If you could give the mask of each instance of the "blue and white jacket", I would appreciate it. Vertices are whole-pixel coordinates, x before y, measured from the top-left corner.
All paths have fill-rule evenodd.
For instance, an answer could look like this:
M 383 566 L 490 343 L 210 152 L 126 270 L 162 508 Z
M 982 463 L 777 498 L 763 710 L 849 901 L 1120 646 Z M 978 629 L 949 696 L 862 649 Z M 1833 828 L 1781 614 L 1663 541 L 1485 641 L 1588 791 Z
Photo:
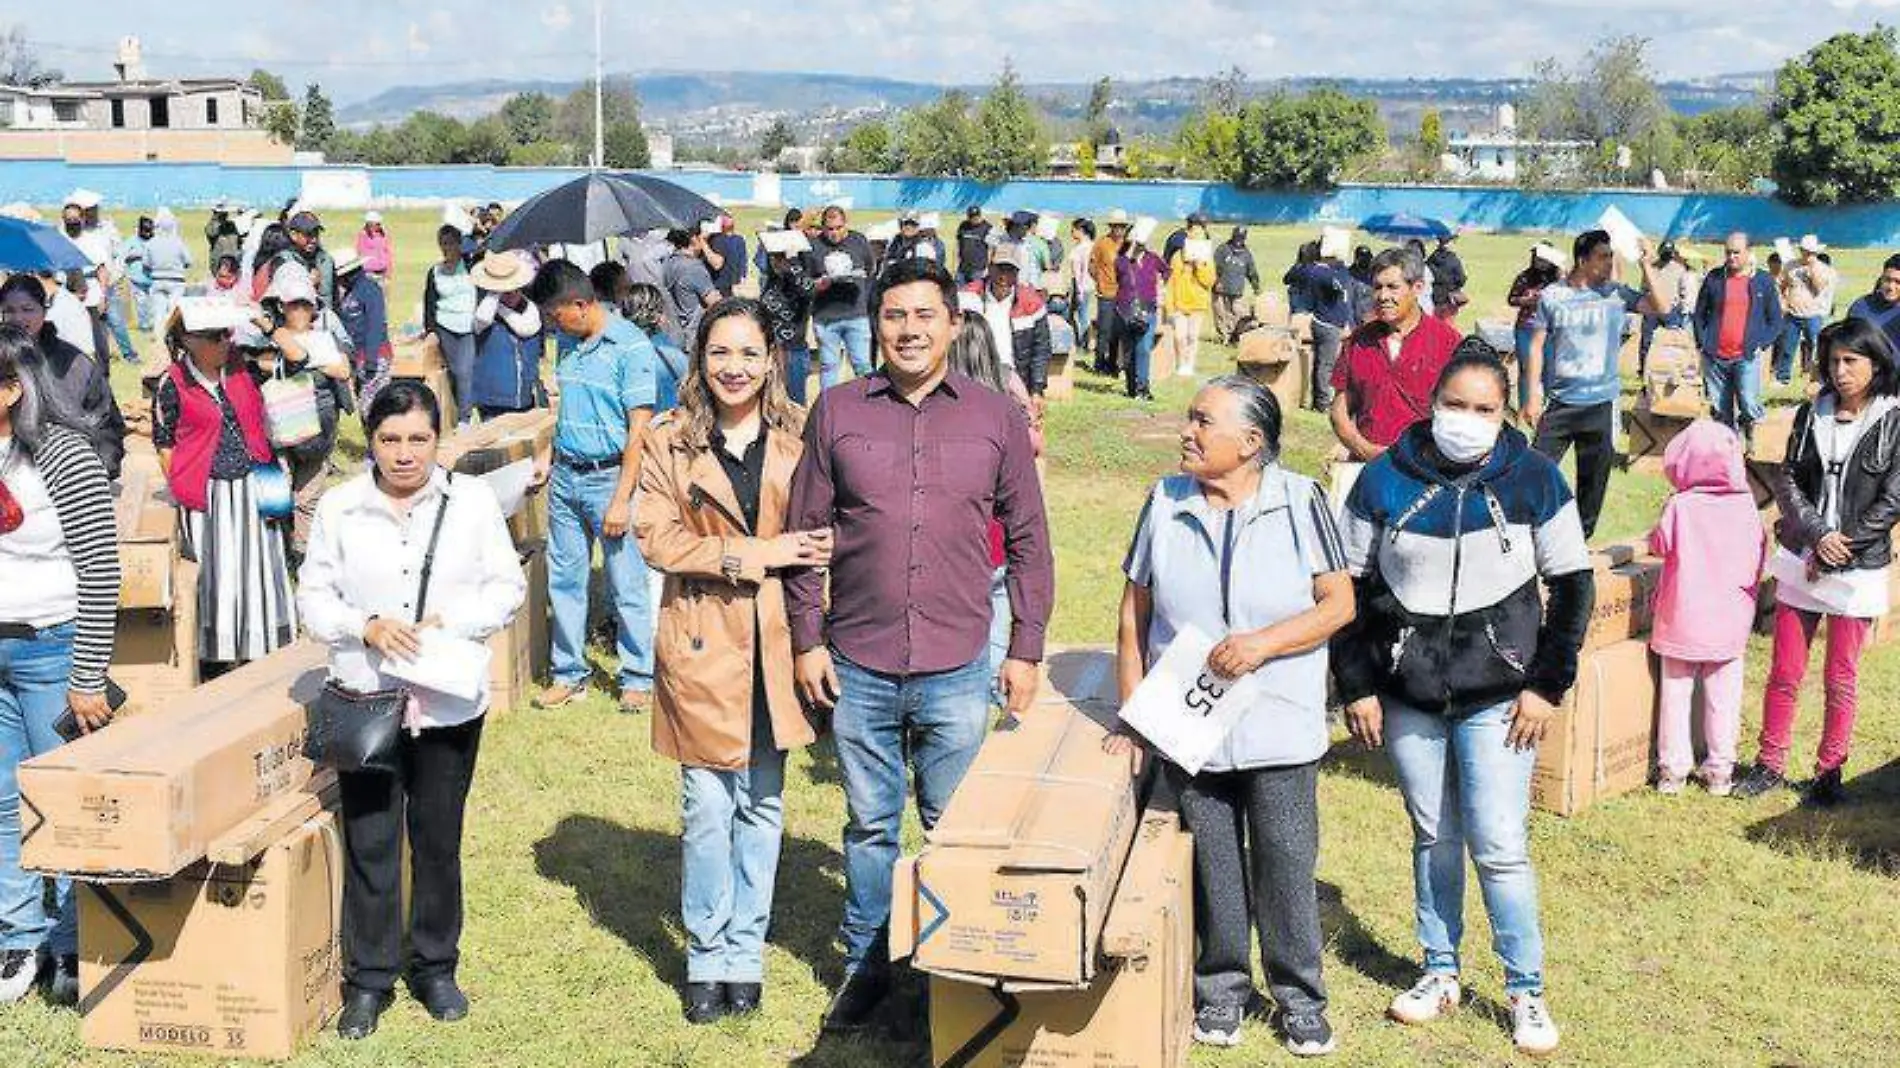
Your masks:
M 1432 446 L 1429 422 L 1412 426 L 1389 451 L 1366 467 L 1347 498 L 1341 529 L 1357 594 L 1358 618 L 1334 638 L 1333 664 L 1339 699 L 1348 702 L 1374 695 L 1390 696 L 1418 708 L 1456 715 L 1477 711 L 1530 689 L 1556 703 L 1572 685 L 1594 598 L 1591 566 L 1573 494 L 1555 464 L 1529 448 L 1521 432 L 1506 426 L 1489 458 L 1475 469 L 1452 466 Z M 1540 579 L 1549 594 L 1548 609 L 1539 596 Z

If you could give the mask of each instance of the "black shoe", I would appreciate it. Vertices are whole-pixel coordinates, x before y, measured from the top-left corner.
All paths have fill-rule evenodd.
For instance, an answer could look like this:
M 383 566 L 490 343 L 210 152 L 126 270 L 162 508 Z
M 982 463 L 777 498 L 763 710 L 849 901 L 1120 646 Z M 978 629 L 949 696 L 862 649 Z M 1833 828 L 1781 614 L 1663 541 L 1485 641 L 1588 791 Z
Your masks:
M 690 1023 L 696 1025 L 711 1024 L 730 1012 L 724 984 L 717 982 L 687 982 L 684 994 L 684 1017 Z
M 1762 763 L 1757 762 L 1746 770 L 1735 782 L 1731 795 L 1741 799 L 1752 799 L 1785 785 L 1786 781 L 1782 774 Z
M 848 976 L 831 1001 L 823 1017 L 821 1028 L 825 1032 L 844 1033 L 862 1030 L 890 993 L 889 975 L 880 970 L 863 969 Z
M 50 1003 L 59 1007 L 71 1007 L 77 1005 L 79 998 L 79 979 L 78 958 L 76 954 L 60 955 L 53 963 L 46 996 Z
M 1822 773 L 1816 777 L 1808 787 L 1804 801 L 1811 806 L 1826 808 L 1841 804 L 1846 798 L 1841 769 L 1837 767 Z
M 1291 1054 L 1302 1057 L 1316 1057 L 1329 1055 L 1336 1050 L 1336 1038 L 1322 1009 L 1285 1013 L 1282 1023 L 1284 1045 Z
M 1149 388 L 1144 386 L 1137 393 L 1137 399 L 1147 402 L 1152 402 L 1156 399 Z
M 743 1015 L 759 1012 L 762 1006 L 762 983 L 725 983 L 724 988 L 725 1003 L 730 1013 L 736 1015 Z
M 382 1013 L 387 1009 L 393 999 L 391 994 L 354 988 L 346 988 L 343 1005 L 337 1024 L 337 1031 L 340 1037 L 346 1040 L 362 1040 L 375 1033 Z
M 425 1008 L 431 1017 L 440 1022 L 455 1022 L 466 1018 L 469 1012 L 469 1002 L 451 975 L 438 975 L 409 981 L 410 988 L 413 995 Z

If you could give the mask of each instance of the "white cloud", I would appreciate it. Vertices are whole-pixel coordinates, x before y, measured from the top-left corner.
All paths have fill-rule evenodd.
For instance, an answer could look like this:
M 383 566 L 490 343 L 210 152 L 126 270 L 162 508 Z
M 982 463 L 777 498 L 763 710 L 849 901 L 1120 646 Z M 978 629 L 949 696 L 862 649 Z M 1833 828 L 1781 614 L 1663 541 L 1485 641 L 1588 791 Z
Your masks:
M 546 8 L 539 14 L 542 25 L 553 31 L 558 32 L 568 29 L 573 23 L 573 14 L 566 3 L 557 2 Z
M 412 55 L 421 56 L 426 55 L 430 50 L 430 45 L 423 35 L 420 25 L 413 22 L 408 25 L 406 39 L 406 47 Z

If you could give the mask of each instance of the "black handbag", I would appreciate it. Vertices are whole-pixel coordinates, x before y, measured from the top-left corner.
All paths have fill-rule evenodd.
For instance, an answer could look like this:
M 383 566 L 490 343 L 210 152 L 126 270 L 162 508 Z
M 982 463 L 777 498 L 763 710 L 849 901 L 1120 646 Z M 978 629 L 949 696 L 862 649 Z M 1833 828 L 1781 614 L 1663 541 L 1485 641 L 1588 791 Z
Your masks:
M 411 693 L 402 687 L 366 692 L 351 690 L 332 678 L 326 681 L 316 701 L 308 708 L 303 753 L 313 763 L 342 772 L 367 772 L 394 774 L 400 771 L 400 734 Z M 433 524 L 422 567 L 414 623 L 423 620 L 436 549 L 450 501 L 446 490 Z

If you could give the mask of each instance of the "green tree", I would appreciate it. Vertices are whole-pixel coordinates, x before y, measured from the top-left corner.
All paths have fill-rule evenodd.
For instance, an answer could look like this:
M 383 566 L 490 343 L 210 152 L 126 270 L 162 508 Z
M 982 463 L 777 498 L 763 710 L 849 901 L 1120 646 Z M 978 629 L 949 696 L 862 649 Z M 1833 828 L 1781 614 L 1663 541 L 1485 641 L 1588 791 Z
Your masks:
M 961 90 L 947 90 L 935 102 L 906 111 L 898 121 L 896 151 L 903 172 L 923 176 L 962 176 L 972 172 L 976 161 L 976 130 L 970 114 L 971 104 L 969 96 Z
M 1633 34 L 1601 38 L 1573 69 L 1552 58 L 1537 63 L 1535 85 L 1520 107 L 1520 126 L 1525 133 L 1541 139 L 1582 141 L 1609 151 L 1597 155 L 1586 178 L 1600 180 L 1625 177 L 1623 170 L 1615 166 L 1616 145 L 1631 147 L 1634 169 L 1642 175 L 1663 162 L 1673 142 L 1673 116 L 1656 83 L 1655 71 L 1648 58 L 1649 39 Z
M 604 166 L 616 169 L 638 169 L 647 167 L 651 164 L 650 149 L 644 130 L 637 119 L 621 119 L 605 124 L 603 138 Z
M 1241 113 L 1210 110 L 1193 113 L 1183 123 L 1176 135 L 1177 171 L 1181 176 L 1228 182 L 1237 182 L 1241 173 L 1240 135 L 1242 120 Z
M 1098 161 L 1096 147 L 1092 141 L 1085 139 L 1079 146 L 1077 150 L 1077 170 L 1080 177 L 1086 179 L 1094 179 L 1098 172 Z
M 894 174 L 901 168 L 890 126 L 883 122 L 874 121 L 860 124 L 849 131 L 841 143 L 834 146 L 828 154 L 826 168 L 837 173 Z
M 1881 26 L 1865 34 L 1837 34 L 1781 67 L 1769 113 L 1776 134 L 1771 169 L 1782 198 L 1800 206 L 1881 201 L 1900 197 L 1900 114 L 1893 105 L 1900 96 L 1900 61 L 1894 28 Z
M 1439 158 L 1447 150 L 1448 142 L 1444 131 L 1442 115 L 1437 108 L 1427 108 L 1421 116 L 1418 140 L 1420 155 L 1428 164 L 1435 166 Z
M 502 165 L 506 163 L 513 143 L 509 128 L 498 115 L 491 115 L 464 126 L 461 137 L 450 159 L 452 163 Z
M 774 121 L 762 137 L 759 150 L 759 157 L 766 161 L 776 160 L 784 149 L 794 147 L 795 139 L 789 126 L 782 118 Z
M 1138 137 L 1124 144 L 1122 160 L 1123 177 L 1132 180 L 1150 177 L 1158 161 L 1156 153 L 1151 143 L 1144 137 Z
M 267 100 L 263 105 L 260 117 L 260 124 L 273 140 L 280 144 L 295 145 L 299 139 L 301 120 L 298 107 L 294 100 Z
M 331 102 L 323 93 L 319 84 L 313 82 L 307 86 L 303 105 L 300 130 L 294 145 L 301 150 L 322 152 L 327 148 L 337 129 Z
M 248 85 L 258 90 L 265 101 L 283 101 L 291 99 L 291 95 L 282 77 L 262 68 L 254 68 L 247 80 Z
M 1764 107 L 1752 103 L 1714 110 L 1682 120 L 1677 124 L 1681 140 L 1680 167 L 1692 171 L 1693 183 L 1697 188 L 1736 191 L 1750 190 L 1757 179 L 1767 178 L 1773 167 L 1775 137 L 1769 114 Z
M 1352 97 L 1333 87 L 1321 87 L 1298 97 L 1281 93 L 1248 103 L 1242 110 L 1239 137 L 1240 171 L 1236 184 L 1246 188 L 1326 189 L 1334 186 L 1347 166 L 1385 147 L 1385 133 L 1375 104 L 1370 100 Z
M 1013 177 L 1041 174 L 1045 167 L 1046 153 L 1036 111 L 1023 90 L 1012 61 L 1006 59 L 996 81 L 977 109 L 974 125 L 973 164 L 970 172 L 987 182 L 1000 182 Z
M 558 141 L 544 140 L 522 145 L 514 145 L 509 148 L 506 160 L 506 165 L 521 167 L 543 167 L 569 165 L 575 162 L 571 146 Z
M 1113 99 L 1113 87 L 1111 78 L 1104 76 L 1097 81 L 1092 88 L 1085 114 L 1085 124 L 1084 141 L 1092 145 L 1100 144 L 1109 130 L 1108 112 Z
M 630 124 L 638 130 L 640 122 L 640 103 L 631 77 L 611 77 L 604 82 L 602 96 L 603 140 L 614 139 L 614 127 L 620 126 L 619 142 L 631 154 L 620 158 L 649 159 L 643 131 L 636 140 L 623 128 Z M 572 145 L 579 161 L 591 157 L 594 132 L 594 82 L 590 79 L 562 99 L 556 110 L 554 138 Z M 610 149 L 607 154 L 611 161 L 617 154 Z
M 555 103 L 547 94 L 536 92 L 515 93 L 499 108 L 498 117 L 505 127 L 511 144 L 519 146 L 550 140 L 554 135 Z

